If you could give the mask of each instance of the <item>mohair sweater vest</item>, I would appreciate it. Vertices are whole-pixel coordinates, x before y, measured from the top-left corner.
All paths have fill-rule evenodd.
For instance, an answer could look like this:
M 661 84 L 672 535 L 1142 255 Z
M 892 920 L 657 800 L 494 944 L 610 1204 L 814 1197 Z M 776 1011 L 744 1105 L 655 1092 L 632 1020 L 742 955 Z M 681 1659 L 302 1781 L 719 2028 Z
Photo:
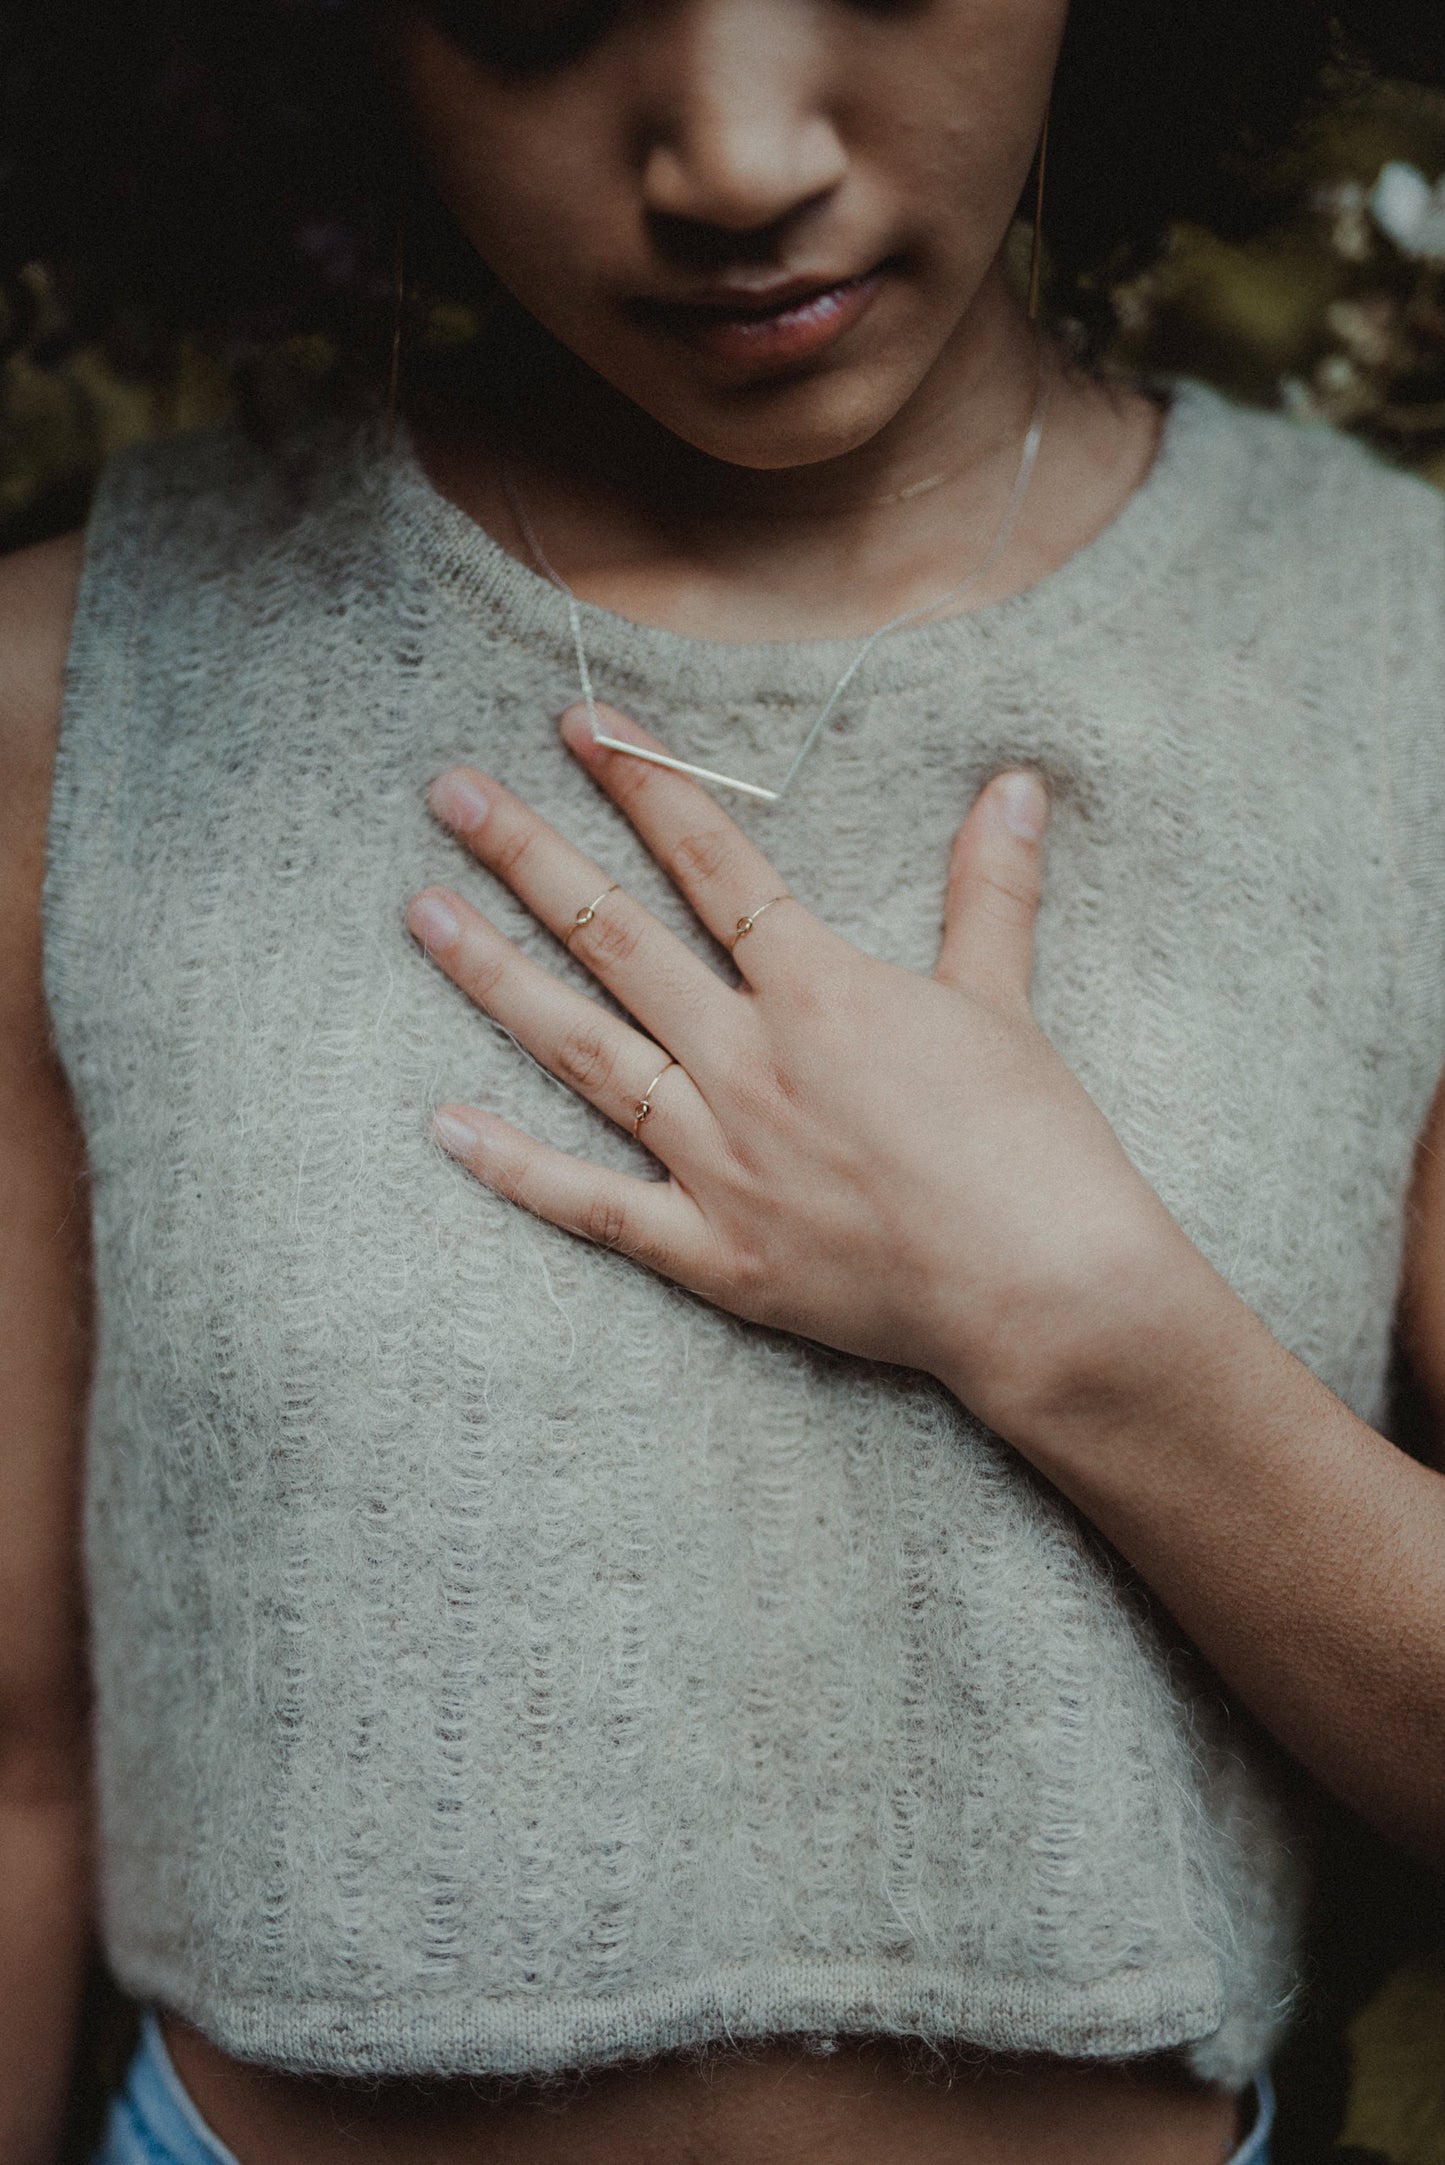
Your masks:
M 560 745 L 552 718 L 576 693 L 563 600 L 436 494 L 410 452 L 324 430 L 283 460 L 224 433 L 137 449 L 109 466 L 94 514 L 69 674 L 47 878 L 47 990 L 92 1161 L 100 1337 L 87 1470 L 105 1933 L 118 1976 L 245 2058 L 334 2073 L 543 2071 L 765 2035 L 893 2033 L 1078 2057 L 1186 2048 L 1199 2073 L 1238 2084 L 1269 2050 L 1290 1993 L 1302 1846 L 1290 1779 L 1129 1571 L 1052 1490 L 932 1381 L 751 1327 L 490 1197 L 427 1141 L 429 1109 L 460 1096 L 601 1163 L 643 1170 L 644 1151 L 539 1070 L 413 950 L 402 905 L 426 881 L 454 882 L 547 967 L 584 986 L 584 970 L 429 820 L 423 787 L 449 761 L 493 770 L 726 972 L 639 842 Z M 1410 1153 L 1445 1053 L 1445 506 L 1355 447 L 1183 385 L 1153 474 L 1111 527 L 1031 592 L 882 642 L 781 806 L 731 802 L 797 895 L 867 950 L 926 971 L 936 955 L 949 840 L 982 781 L 1008 761 L 1037 762 L 1054 791 L 1034 996 L 1037 1017 L 1190 1236 L 1279 1337 L 1362 1417 L 1380 1418 Z M 582 611 L 597 685 L 687 757 L 764 781 L 780 774 L 854 642 L 728 647 Z

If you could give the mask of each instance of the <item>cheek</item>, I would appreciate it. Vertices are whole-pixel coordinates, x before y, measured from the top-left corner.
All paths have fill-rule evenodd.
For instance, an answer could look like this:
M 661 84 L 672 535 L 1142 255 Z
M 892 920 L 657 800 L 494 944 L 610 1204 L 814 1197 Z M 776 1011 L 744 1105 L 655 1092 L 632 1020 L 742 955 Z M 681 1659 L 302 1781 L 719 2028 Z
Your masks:
M 485 262 L 531 306 L 546 292 L 563 296 L 596 278 L 598 265 L 616 251 L 617 232 L 626 210 L 588 152 L 585 138 L 575 129 L 516 125 L 474 113 L 464 133 L 433 149 L 432 174 L 452 213 Z
M 394 51 L 397 88 L 431 181 L 481 258 L 532 307 L 545 291 L 574 292 L 608 256 L 608 240 L 615 255 L 619 206 L 616 183 L 599 171 L 593 131 L 547 100 L 518 102 L 491 93 L 484 78 L 436 32 L 417 21 Z
M 858 140 L 901 204 L 907 204 L 930 235 L 935 250 L 954 262 L 996 249 L 1012 215 L 1034 158 L 1063 25 L 1063 10 L 1051 0 L 1044 6 L 1017 5 L 940 8 L 925 52 L 910 54 L 910 65 L 891 80 L 874 80 L 868 101 L 855 109 Z

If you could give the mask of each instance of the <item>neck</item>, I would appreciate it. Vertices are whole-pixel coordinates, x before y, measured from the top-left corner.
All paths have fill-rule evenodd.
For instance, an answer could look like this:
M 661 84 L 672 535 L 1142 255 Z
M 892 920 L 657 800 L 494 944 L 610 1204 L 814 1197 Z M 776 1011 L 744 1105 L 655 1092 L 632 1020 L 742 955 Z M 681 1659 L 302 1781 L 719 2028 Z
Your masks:
M 500 484 L 501 450 L 549 559 L 581 596 L 618 612 L 708 638 L 784 638 L 852 633 L 928 600 L 983 558 L 1003 516 L 1035 400 L 1040 366 L 1038 339 L 998 273 L 990 278 L 929 374 L 884 428 L 841 455 L 805 466 L 749 469 L 710 457 L 670 432 L 560 348 L 544 347 L 523 395 L 491 428 L 463 409 L 417 417 L 422 456 L 438 486 L 517 555 L 530 556 Z M 974 606 L 1029 582 L 1088 536 L 1047 513 L 1050 484 L 1070 486 L 1068 447 L 1100 393 L 1054 367 L 1047 440 L 1014 541 L 968 600 Z M 1122 494 L 1135 485 L 1149 459 L 1136 454 Z

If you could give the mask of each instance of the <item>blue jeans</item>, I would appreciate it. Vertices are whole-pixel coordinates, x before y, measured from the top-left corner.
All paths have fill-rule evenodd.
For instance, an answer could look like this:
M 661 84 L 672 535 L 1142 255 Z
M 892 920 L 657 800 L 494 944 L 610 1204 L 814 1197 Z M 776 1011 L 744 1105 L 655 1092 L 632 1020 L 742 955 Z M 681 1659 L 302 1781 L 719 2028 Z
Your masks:
M 145 2014 L 140 2043 L 128 2071 L 124 2087 L 114 2101 L 94 2165 L 239 2165 L 232 2152 L 212 2133 L 181 2084 L 153 2013 Z
M 233 2153 L 209 2130 L 179 2081 L 154 2017 L 146 2015 L 140 2046 L 131 2064 L 124 2088 L 114 2103 L 103 2141 L 92 2165 L 239 2165 Z M 1251 2128 L 1228 2165 L 1269 2165 L 1269 2142 L 1275 2105 L 1268 2075 L 1261 2073 L 1255 2083 L 1256 2111 Z

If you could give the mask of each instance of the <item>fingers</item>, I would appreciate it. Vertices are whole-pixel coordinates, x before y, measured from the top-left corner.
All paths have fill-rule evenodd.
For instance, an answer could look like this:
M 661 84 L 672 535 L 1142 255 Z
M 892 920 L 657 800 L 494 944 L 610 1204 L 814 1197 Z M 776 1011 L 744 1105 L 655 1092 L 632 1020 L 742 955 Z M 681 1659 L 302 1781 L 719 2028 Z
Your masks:
M 672 1180 L 643 1180 L 612 1172 L 539 1143 L 496 1117 L 475 1108 L 453 1103 L 437 1110 L 431 1132 L 440 1145 L 485 1185 L 549 1223 L 632 1258 L 695 1290 L 702 1290 L 710 1244 L 704 1217 L 692 1199 Z
M 738 936 L 741 925 L 786 893 L 786 885 L 767 859 L 697 782 L 683 775 L 594 744 L 587 709 L 578 705 L 563 715 L 562 734 L 565 742 L 637 829 L 654 858 L 683 893 L 713 936 L 734 952 L 739 971 L 753 982 L 812 919 L 789 895 L 788 911 L 771 910 L 766 921 Z M 647 731 L 613 709 L 598 705 L 605 732 L 650 749 L 661 749 Z
M 428 794 L 431 808 L 649 1032 L 668 1043 L 689 1066 L 704 1058 L 708 1022 L 731 996 L 712 970 L 587 857 L 508 790 L 467 768 L 440 775 Z
M 687 1072 L 652 1041 L 536 964 L 461 898 L 444 889 L 428 889 L 414 899 L 407 913 L 408 928 L 448 977 L 544 1067 L 624 1129 L 636 1132 L 665 1163 L 687 1138 L 698 1144 L 713 1125 L 711 1114 Z M 650 1110 L 638 1118 L 643 1102 Z
M 1031 985 L 1036 917 L 1041 893 L 1042 840 L 1049 812 L 1048 794 L 1041 778 L 1030 770 L 1015 770 L 996 777 L 980 794 L 960 829 L 953 850 L 945 908 L 944 936 L 934 976 L 1004 1006 L 1027 1004 Z

